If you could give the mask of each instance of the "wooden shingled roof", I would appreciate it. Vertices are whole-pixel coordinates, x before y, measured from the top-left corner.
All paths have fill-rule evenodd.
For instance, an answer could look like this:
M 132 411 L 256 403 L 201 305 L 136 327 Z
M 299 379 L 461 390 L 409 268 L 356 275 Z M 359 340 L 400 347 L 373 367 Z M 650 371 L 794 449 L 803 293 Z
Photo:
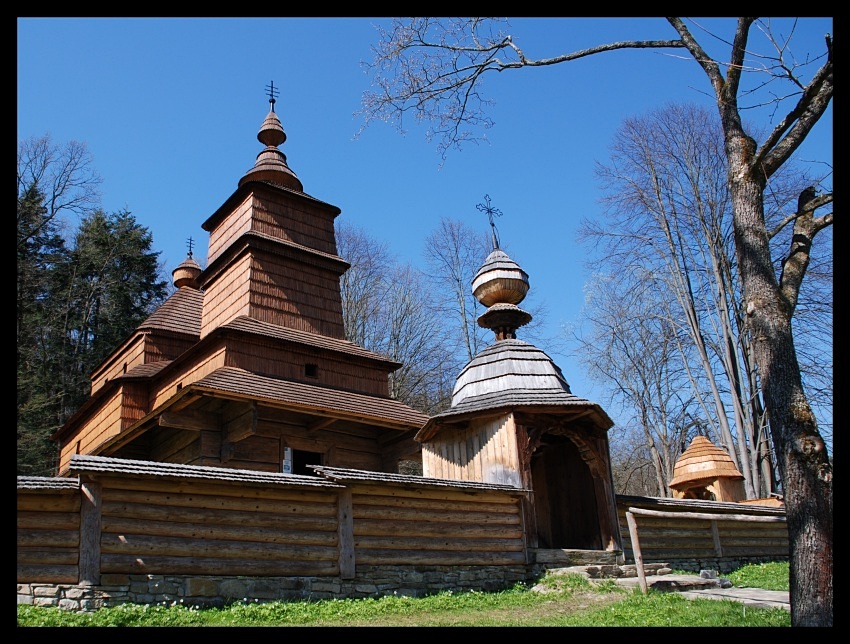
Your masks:
M 371 471 L 323 466 L 309 466 L 319 475 L 328 479 L 342 484 L 355 482 L 366 483 L 376 483 L 405 486 L 427 487 L 448 489 L 509 492 L 524 495 L 528 493 L 527 489 L 501 484 L 479 482 L 464 480 L 447 479 Z
M 373 352 L 349 341 L 306 331 L 281 326 L 265 322 L 246 316 L 239 316 L 219 328 L 223 329 L 232 330 L 286 341 L 297 344 L 344 353 L 354 356 L 380 361 L 391 367 L 398 368 L 401 364 L 388 358 L 384 355 Z
M 176 291 L 139 326 L 137 330 L 152 329 L 169 331 L 191 335 L 196 337 L 200 336 L 203 299 L 203 292 L 192 288 L 184 287 Z
M 742 475 L 727 452 L 713 444 L 710 440 L 703 436 L 696 436 L 674 465 L 674 476 L 670 483 L 670 487 L 676 487 L 697 480 L 717 479 L 723 477 L 738 479 L 744 479 Z
M 328 416 L 335 416 L 401 429 L 420 427 L 428 420 L 428 416 L 394 399 L 373 396 L 262 376 L 236 367 L 221 367 L 186 388 L 198 392 L 208 392 L 214 395 L 223 392 L 240 395 L 246 398 L 290 408 L 309 411 Z
M 73 455 L 69 470 L 74 473 L 82 473 L 115 474 L 176 479 L 198 479 L 228 482 L 253 483 L 265 485 L 292 485 L 329 488 L 340 487 L 333 482 L 312 476 L 269 472 L 241 469 L 179 464 L 88 455 Z

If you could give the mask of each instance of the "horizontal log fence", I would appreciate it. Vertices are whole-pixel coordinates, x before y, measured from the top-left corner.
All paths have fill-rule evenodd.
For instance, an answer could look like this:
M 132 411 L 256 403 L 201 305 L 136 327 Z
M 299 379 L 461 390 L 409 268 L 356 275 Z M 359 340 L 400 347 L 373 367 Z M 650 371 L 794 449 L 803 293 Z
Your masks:
M 629 507 L 625 514 L 627 522 L 640 588 L 645 595 L 648 591 L 643 558 L 641 549 L 636 516 L 641 516 L 649 518 L 657 518 L 681 520 L 700 520 L 709 522 L 711 537 L 716 557 L 723 557 L 724 553 L 718 523 L 723 522 L 779 523 L 786 524 L 786 516 L 758 516 L 741 514 L 721 513 L 687 512 L 675 512 L 651 510 L 633 507 Z

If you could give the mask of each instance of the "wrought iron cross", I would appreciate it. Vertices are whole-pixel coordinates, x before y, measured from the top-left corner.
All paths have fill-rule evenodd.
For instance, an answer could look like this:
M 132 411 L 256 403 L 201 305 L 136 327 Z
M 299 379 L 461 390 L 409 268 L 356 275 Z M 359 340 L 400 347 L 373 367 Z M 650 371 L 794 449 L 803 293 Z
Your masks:
M 496 226 L 494 221 L 494 217 L 502 216 L 503 213 L 498 209 L 491 206 L 489 195 L 485 195 L 485 203 L 477 204 L 476 209 L 487 214 L 492 231 L 494 250 L 500 248 Z
M 274 111 L 274 105 L 276 101 L 276 96 L 280 95 L 279 94 L 279 89 L 275 88 L 272 80 L 269 85 L 266 86 L 271 106 L 271 110 Z
M 191 236 L 188 239 L 187 243 L 188 249 L 188 257 L 191 258 L 193 257 L 193 240 Z

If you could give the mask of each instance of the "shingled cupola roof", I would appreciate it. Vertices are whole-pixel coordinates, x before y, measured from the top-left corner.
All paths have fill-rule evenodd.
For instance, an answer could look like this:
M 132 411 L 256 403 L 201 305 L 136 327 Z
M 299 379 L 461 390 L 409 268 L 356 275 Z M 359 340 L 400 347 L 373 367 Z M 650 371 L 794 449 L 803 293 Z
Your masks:
M 284 143 L 287 137 L 274 108 L 276 102 L 275 97 L 278 91 L 272 83 L 269 89 L 269 97 L 270 109 L 257 135 L 258 140 L 266 146 L 258 155 L 254 166 L 239 180 L 239 187 L 249 181 L 261 181 L 268 182 L 303 192 L 303 185 L 293 171 L 288 167 L 286 157 L 278 147 Z
M 196 290 L 200 288 L 198 278 L 203 271 L 201 267 L 193 257 L 191 249 L 186 259 L 172 271 L 173 284 L 175 288 L 188 287 Z
M 738 479 L 744 478 L 727 452 L 713 444 L 709 439 L 703 436 L 696 436 L 674 465 L 674 476 L 669 485 L 673 488 L 693 481 L 715 479 L 723 477 Z

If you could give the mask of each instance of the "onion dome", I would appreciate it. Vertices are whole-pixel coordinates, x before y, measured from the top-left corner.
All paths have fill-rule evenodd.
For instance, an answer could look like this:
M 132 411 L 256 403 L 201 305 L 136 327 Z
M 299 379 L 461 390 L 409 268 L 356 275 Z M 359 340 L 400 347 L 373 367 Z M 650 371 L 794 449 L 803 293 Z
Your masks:
M 477 273 L 472 282 L 473 294 L 488 310 L 477 319 L 479 326 L 493 330 L 497 340 L 513 339 L 517 328 L 530 322 L 533 316 L 516 306 L 524 299 L 529 289 L 528 275 L 503 251 L 496 246 Z
M 200 265 L 195 261 L 190 253 L 186 259 L 172 271 L 173 284 L 177 288 L 187 287 L 198 290 L 200 287 L 197 279 L 203 271 Z
M 674 488 L 697 480 L 714 480 L 720 478 L 740 479 L 744 478 L 727 452 L 715 445 L 704 436 L 697 436 L 679 458 L 674 467 L 674 476 L 670 483 L 670 487 Z
M 485 260 L 472 282 L 473 294 L 482 305 L 489 307 L 497 303 L 519 304 L 525 297 L 529 289 L 528 275 L 501 249 L 495 248 Z
M 285 156 L 278 148 L 287 138 L 279 119 L 274 110 L 275 99 L 270 97 L 270 109 L 257 135 L 258 140 L 266 146 L 258 155 L 254 166 L 239 180 L 239 187 L 249 181 L 265 181 L 303 192 L 302 184 L 293 171 L 288 167 Z

